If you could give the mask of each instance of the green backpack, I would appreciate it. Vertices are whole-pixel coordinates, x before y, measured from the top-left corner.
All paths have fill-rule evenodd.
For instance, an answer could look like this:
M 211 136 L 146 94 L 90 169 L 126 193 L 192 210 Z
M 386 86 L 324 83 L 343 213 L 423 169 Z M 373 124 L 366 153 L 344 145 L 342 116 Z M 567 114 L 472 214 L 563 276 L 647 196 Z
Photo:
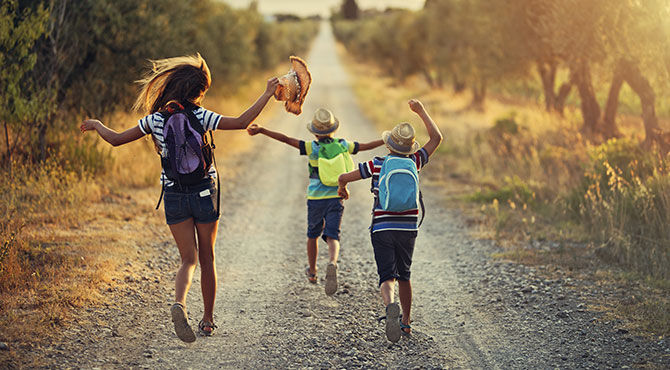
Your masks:
M 329 143 L 319 143 L 320 145 L 318 156 L 318 171 L 319 177 L 322 183 L 327 186 L 337 186 L 339 176 L 344 173 L 349 172 L 353 170 L 354 164 L 346 146 L 341 143 L 340 140 L 334 140 Z

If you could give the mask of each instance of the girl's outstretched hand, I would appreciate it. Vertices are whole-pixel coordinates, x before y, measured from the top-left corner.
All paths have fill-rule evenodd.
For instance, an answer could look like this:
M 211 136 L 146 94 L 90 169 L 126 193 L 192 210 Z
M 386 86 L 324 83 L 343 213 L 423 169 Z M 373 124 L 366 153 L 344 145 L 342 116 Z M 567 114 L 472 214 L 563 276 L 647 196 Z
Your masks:
M 276 77 L 271 77 L 267 82 L 267 84 L 265 94 L 270 95 L 270 96 L 273 95 L 279 83 L 279 79 Z
M 410 99 L 408 102 L 410 109 L 414 112 L 418 114 L 424 111 L 425 111 L 425 109 L 423 105 L 419 100 L 415 99 Z
M 256 135 L 261 132 L 262 128 L 262 127 L 256 124 L 252 124 L 247 127 L 247 131 L 250 136 L 252 136 Z
M 80 129 L 82 133 L 86 131 L 92 130 L 96 130 L 97 127 L 102 124 L 101 121 L 94 119 L 89 119 L 84 121 L 83 121 L 81 125 L 80 124 Z

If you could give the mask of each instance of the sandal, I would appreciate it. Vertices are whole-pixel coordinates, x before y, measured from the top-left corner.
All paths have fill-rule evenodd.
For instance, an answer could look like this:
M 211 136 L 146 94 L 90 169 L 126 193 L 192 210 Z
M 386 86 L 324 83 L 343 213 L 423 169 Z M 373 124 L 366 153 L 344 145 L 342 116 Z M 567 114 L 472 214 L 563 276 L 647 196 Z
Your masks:
M 185 308 L 182 304 L 178 303 L 174 303 L 171 308 L 171 312 L 172 320 L 174 324 L 175 331 L 178 337 L 183 341 L 188 343 L 192 343 L 196 340 L 195 335 L 188 323 L 188 317 Z
M 317 283 L 317 273 L 312 273 L 309 271 L 309 267 L 308 266 L 305 270 L 305 273 L 310 283 L 315 284 Z
M 203 336 L 211 336 L 216 328 L 219 328 L 212 322 L 210 322 L 205 320 L 201 320 L 198 325 L 199 329 L 199 334 Z
M 411 326 L 408 324 L 403 324 L 401 321 L 400 324 L 401 334 L 406 336 L 410 336 L 411 334 Z M 410 329 L 408 330 L 406 332 L 406 329 Z

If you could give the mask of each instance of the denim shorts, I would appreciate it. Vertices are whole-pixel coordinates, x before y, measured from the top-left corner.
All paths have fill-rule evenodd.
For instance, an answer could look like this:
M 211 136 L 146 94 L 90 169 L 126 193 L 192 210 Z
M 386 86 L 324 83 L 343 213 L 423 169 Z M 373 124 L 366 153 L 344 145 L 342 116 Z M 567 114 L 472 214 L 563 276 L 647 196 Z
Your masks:
M 185 186 L 181 188 L 177 185 L 170 186 L 165 188 L 164 199 L 164 206 L 166 221 L 168 225 L 176 224 L 192 218 L 195 223 L 209 223 L 219 220 L 219 214 L 217 200 L 217 190 L 215 182 L 211 179 L 206 179 L 201 183 L 189 186 Z
M 415 242 L 417 235 L 417 231 L 384 230 L 375 232 L 371 234 L 371 239 L 378 271 L 380 285 L 385 281 L 391 279 L 396 279 L 402 281 L 406 281 L 410 280 L 410 270 Z
M 322 236 L 324 241 L 328 237 L 339 241 L 340 229 L 344 206 L 341 198 L 332 198 L 330 199 L 320 199 L 316 200 L 310 199 L 307 201 L 308 211 L 308 227 L 307 234 L 308 238 L 315 238 Z

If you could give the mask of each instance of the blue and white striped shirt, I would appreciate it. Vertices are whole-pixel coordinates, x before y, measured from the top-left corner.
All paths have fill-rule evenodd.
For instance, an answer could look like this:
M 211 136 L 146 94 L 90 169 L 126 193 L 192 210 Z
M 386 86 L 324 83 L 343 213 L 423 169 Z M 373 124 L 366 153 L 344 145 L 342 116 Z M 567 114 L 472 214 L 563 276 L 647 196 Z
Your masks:
M 414 231 L 418 231 L 418 221 L 419 209 L 413 209 L 401 212 L 396 212 L 384 211 L 379 205 L 378 197 L 379 189 L 379 176 L 382 165 L 386 157 L 374 157 L 372 161 L 363 162 L 358 165 L 360 174 L 363 179 L 371 178 L 371 191 L 374 196 L 374 201 L 373 216 L 371 228 L 371 232 L 375 232 L 387 230 Z M 411 159 L 416 163 L 417 169 L 419 172 L 428 162 L 429 157 L 426 149 L 422 148 L 407 157 Z
M 164 122 L 163 117 L 160 113 L 156 112 L 140 119 L 138 123 L 140 130 L 146 135 L 150 134 L 163 152 L 166 146 L 164 140 L 163 130 Z M 222 116 L 219 114 L 208 110 L 202 107 L 198 107 L 193 112 L 202 125 L 205 131 L 216 130 Z M 174 183 L 166 177 L 164 171 L 161 171 L 160 182 L 166 186 L 170 186 Z M 215 179 L 217 175 L 214 166 L 212 166 L 209 171 L 209 176 L 214 179 Z

